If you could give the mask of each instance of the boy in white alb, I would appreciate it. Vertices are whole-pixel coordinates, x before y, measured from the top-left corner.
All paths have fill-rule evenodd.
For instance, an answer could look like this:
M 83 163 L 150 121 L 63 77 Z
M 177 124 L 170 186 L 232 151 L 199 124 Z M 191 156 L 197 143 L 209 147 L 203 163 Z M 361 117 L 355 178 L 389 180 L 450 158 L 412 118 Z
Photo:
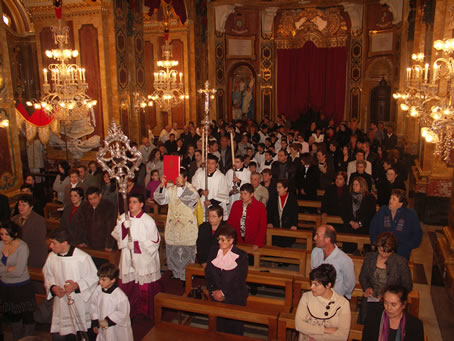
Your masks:
M 104 263 L 98 271 L 99 283 L 92 296 L 90 313 L 92 321 L 93 331 L 97 336 L 96 340 L 101 341 L 133 341 L 133 335 L 130 318 L 130 307 L 128 299 L 124 292 L 118 287 L 116 282 L 119 274 L 119 269 L 114 264 L 108 263 Z

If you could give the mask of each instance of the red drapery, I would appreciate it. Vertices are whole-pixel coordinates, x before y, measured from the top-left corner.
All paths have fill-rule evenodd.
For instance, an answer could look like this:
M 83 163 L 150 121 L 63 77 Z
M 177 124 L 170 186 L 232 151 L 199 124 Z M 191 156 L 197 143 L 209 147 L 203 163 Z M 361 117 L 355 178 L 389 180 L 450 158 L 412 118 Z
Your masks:
M 310 109 L 324 112 L 327 118 L 332 118 L 338 123 L 343 120 L 345 96 L 346 68 L 346 62 L 347 56 L 345 47 L 327 48 L 317 48 L 313 43 L 309 41 L 302 48 L 296 49 L 286 49 L 278 50 L 278 113 L 285 113 L 290 120 L 294 120 L 298 119 L 299 115 Z

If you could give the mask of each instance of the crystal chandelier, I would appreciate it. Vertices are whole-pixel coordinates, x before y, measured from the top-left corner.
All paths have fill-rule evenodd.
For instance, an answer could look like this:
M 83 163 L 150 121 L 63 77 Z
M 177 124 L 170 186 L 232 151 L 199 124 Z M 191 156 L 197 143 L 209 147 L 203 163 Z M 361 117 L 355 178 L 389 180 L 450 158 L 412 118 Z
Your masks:
M 154 81 L 153 85 L 155 90 L 148 98 L 159 105 L 162 110 L 170 112 L 171 108 L 183 103 L 184 100 L 190 98 L 184 91 L 183 73 L 172 69 L 179 64 L 177 60 L 171 60 L 172 56 L 172 47 L 168 41 L 168 35 L 166 32 L 165 43 L 162 47 L 162 56 L 166 59 L 157 61 L 157 66 L 162 69 L 154 73 Z
M 64 47 L 68 42 L 69 26 L 62 27 L 61 18 L 57 27 L 53 26 L 52 30 L 55 43 L 59 48 L 45 51 L 47 57 L 58 61 L 43 69 L 43 76 L 44 82 L 42 86 L 44 96 L 39 100 L 28 101 L 27 105 L 32 106 L 36 109 L 42 109 L 49 115 L 61 120 L 78 120 L 86 118 L 87 113 L 93 106 L 97 104 L 97 100 L 92 100 L 86 93 L 88 86 L 86 79 L 86 70 L 70 62 L 70 60 L 77 57 L 79 53 L 75 50 L 68 49 Z
M 451 160 L 451 154 L 454 144 L 454 60 L 452 57 L 454 50 L 454 39 L 444 40 L 436 40 L 433 45 L 436 50 L 441 51 L 442 55 L 435 60 L 431 68 L 428 63 L 424 63 L 424 54 L 420 53 L 412 55 L 412 66 L 406 69 L 406 88 L 393 94 L 393 97 L 400 101 L 400 107 L 403 111 L 407 111 L 410 117 L 418 118 L 421 128 L 421 135 L 427 142 L 436 144 L 435 150 L 435 154 L 440 156 L 448 164 Z

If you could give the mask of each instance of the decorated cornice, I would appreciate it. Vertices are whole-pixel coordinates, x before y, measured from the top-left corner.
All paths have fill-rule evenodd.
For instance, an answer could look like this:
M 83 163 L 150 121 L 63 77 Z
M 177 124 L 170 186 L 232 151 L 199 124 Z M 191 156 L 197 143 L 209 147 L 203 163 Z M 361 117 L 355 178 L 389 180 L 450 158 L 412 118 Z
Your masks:
M 84 15 L 97 14 L 107 12 L 111 4 L 111 0 L 99 0 L 95 2 L 87 0 L 82 1 L 78 0 L 66 0 L 63 7 L 63 17 L 67 18 L 70 17 L 74 17 Z M 31 15 L 33 20 L 55 19 L 55 11 L 51 2 L 47 0 L 36 0 L 30 1 L 24 0 L 24 3 L 28 9 Z
M 276 43 L 277 49 L 302 48 L 307 41 L 312 41 L 318 47 L 334 47 L 345 46 L 348 38 L 347 24 L 341 13 L 340 7 L 325 8 L 327 9 L 308 8 L 301 10 L 283 10 L 277 25 Z

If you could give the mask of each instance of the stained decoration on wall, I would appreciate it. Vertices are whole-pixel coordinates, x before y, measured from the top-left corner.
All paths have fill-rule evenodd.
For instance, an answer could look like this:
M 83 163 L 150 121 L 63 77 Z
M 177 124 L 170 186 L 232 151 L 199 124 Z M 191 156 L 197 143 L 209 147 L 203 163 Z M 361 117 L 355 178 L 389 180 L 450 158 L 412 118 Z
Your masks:
M 233 75 L 230 81 L 232 92 L 232 118 L 235 120 L 245 118 L 255 118 L 254 106 L 255 100 L 255 77 L 250 68 L 246 65 L 242 65 L 233 70 Z
M 243 34 L 247 32 L 248 32 L 248 27 L 246 18 L 242 13 L 238 12 L 236 13 L 235 13 L 233 21 L 233 26 L 231 29 L 231 31 L 237 34 Z
M 345 46 L 349 35 L 347 29 L 347 24 L 338 7 L 334 7 L 324 9 L 312 8 L 308 8 L 296 11 L 292 10 L 283 11 L 278 21 L 276 39 L 276 47 L 279 49 L 287 49 L 302 48 L 307 41 L 312 41 L 318 48 L 325 47 L 338 47 Z
M 151 16 L 160 9 L 161 5 L 171 5 L 182 24 L 186 24 L 185 23 L 187 19 L 187 14 L 185 5 L 184 0 L 144 0 L 144 5 L 149 8 L 148 16 Z M 206 0 L 201 1 L 197 0 L 197 6 L 199 9 L 199 3 L 204 3 L 205 11 L 206 16 Z M 199 10 L 197 14 L 200 14 Z

